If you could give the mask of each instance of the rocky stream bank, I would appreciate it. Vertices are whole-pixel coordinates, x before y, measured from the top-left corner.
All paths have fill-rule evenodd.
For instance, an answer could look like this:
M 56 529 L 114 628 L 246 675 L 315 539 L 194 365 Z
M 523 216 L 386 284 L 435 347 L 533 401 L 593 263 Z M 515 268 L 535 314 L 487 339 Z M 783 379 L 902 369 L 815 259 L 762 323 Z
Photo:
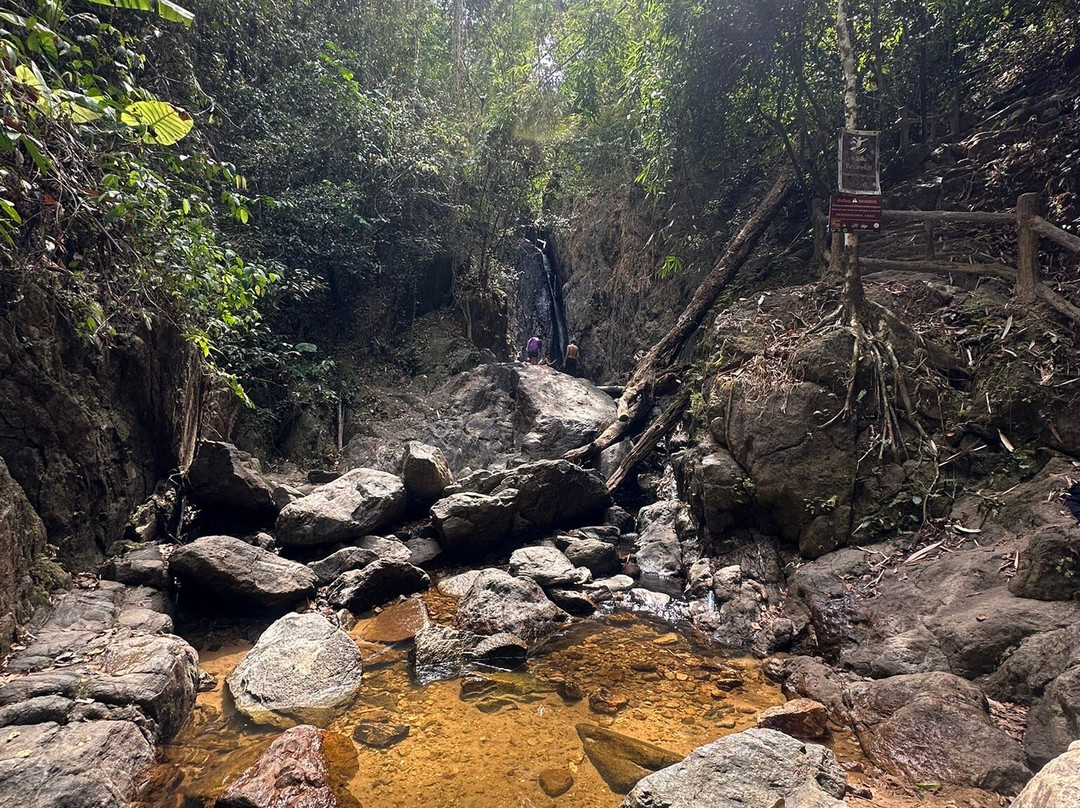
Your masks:
M 180 490 L 152 500 L 133 517 L 128 542 L 95 576 L 78 576 L 31 619 L 0 680 L 0 804 L 54 808 L 416 805 L 689 806 L 1074 806 L 1078 781 L 1074 750 L 1080 712 L 1076 518 L 1069 509 L 1080 467 L 1059 451 L 1008 489 L 960 491 L 929 533 L 863 544 L 850 513 L 873 514 L 863 489 L 823 510 L 789 495 L 823 456 L 798 430 L 798 412 L 820 408 L 820 384 L 793 388 L 767 428 L 752 429 L 749 411 L 713 408 L 707 434 L 669 440 L 669 469 L 646 469 L 642 499 L 615 504 L 600 475 L 557 457 L 596 434 L 615 414 L 611 398 L 588 383 L 545 368 L 485 362 L 446 383 L 435 419 L 392 422 L 350 447 L 353 469 L 313 476 L 264 472 L 258 461 L 225 442 L 201 442 Z M 34 530 L 33 517 L 8 487 L 0 530 Z M 172 497 L 183 497 L 186 542 L 165 540 Z M 859 436 L 825 436 L 833 449 Z M 839 461 L 821 472 L 849 473 Z

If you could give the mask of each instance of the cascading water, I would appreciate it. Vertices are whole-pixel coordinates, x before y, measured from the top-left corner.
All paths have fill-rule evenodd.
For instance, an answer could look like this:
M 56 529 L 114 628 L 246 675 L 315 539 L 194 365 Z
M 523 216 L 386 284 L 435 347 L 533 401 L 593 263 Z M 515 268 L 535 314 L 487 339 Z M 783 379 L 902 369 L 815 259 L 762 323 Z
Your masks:
M 544 338 L 545 348 L 553 363 L 560 364 L 569 339 L 561 286 L 556 268 L 541 243 L 524 243 L 519 261 L 518 300 L 521 318 L 519 340 L 521 345 L 535 333 Z

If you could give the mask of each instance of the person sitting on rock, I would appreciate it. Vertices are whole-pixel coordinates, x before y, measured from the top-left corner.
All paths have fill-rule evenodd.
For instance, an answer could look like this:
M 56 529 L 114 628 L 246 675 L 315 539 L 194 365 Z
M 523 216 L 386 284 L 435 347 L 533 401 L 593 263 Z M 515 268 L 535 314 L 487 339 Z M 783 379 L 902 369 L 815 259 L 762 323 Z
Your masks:
M 572 376 L 577 376 L 579 372 L 580 349 L 572 340 L 566 347 L 563 363 L 563 368 L 564 372 Z
M 539 336 L 534 334 L 528 341 L 526 347 L 526 363 L 536 365 L 539 361 L 543 345 L 543 341 Z

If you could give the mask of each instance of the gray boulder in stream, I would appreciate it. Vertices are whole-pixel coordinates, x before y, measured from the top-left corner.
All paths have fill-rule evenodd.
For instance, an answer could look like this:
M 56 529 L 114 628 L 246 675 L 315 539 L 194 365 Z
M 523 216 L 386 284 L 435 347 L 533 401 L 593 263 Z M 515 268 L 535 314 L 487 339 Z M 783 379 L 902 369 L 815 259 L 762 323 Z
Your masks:
M 394 522 L 403 515 L 406 505 L 406 490 L 400 477 L 386 472 L 361 468 L 351 470 L 334 481 L 318 487 L 308 495 L 292 502 L 283 508 L 276 523 L 275 536 L 281 546 L 313 546 L 345 542 L 360 538 Z
M 512 553 L 509 560 L 510 571 L 513 575 L 530 578 L 543 587 L 561 587 L 585 584 L 591 580 L 591 575 L 585 567 L 576 568 L 564 554 L 554 547 L 542 546 L 521 547 Z
M 612 398 L 589 382 L 545 367 L 529 365 L 513 365 L 512 380 L 519 424 L 526 430 L 521 437 L 522 450 L 533 457 L 557 457 L 594 439 L 616 416 L 616 405 Z
M 481 557 L 505 541 L 509 535 L 514 514 L 517 490 L 510 490 L 491 495 L 474 492 L 462 492 L 445 497 L 434 504 L 430 512 L 432 524 L 438 535 L 440 544 L 448 554 L 466 557 Z
M 315 591 L 316 575 L 304 565 L 288 560 L 230 536 L 206 536 L 177 549 L 170 558 L 170 570 L 182 586 L 182 597 L 214 605 L 220 608 L 253 606 L 284 610 Z
M 549 600 L 540 587 L 531 579 L 515 577 L 498 569 L 484 569 L 459 604 L 454 626 L 482 635 L 491 635 L 507 632 L 517 636 L 530 646 L 536 646 L 568 622 L 569 615 Z
M 846 777 L 831 750 L 817 744 L 803 742 L 777 731 L 765 729 L 750 729 L 723 738 L 695 750 L 681 762 L 647 776 L 634 787 L 622 804 L 622 808 L 743 808 L 750 806 L 797 808 L 845 808 Z
M 430 586 L 430 578 L 423 570 L 407 562 L 379 559 L 361 569 L 345 572 L 332 583 L 326 597 L 333 606 L 346 608 L 355 613 L 365 612 L 400 595 L 406 595 L 425 590 Z
M 694 559 L 690 557 L 689 548 L 694 545 L 695 533 L 688 506 L 677 500 L 659 501 L 641 509 L 638 516 L 638 537 L 635 543 L 635 560 L 643 574 L 664 577 L 679 577 Z
M 422 500 L 431 500 L 437 498 L 453 481 L 453 475 L 442 453 L 439 449 L 418 441 L 410 441 L 406 446 L 402 464 L 402 475 L 404 484 L 410 495 Z
M 267 628 L 256 644 L 225 680 L 238 710 L 257 723 L 287 728 L 300 723 L 311 723 L 324 726 L 355 699 L 360 689 L 363 666 L 359 648 L 351 637 L 317 613 L 287 614 Z

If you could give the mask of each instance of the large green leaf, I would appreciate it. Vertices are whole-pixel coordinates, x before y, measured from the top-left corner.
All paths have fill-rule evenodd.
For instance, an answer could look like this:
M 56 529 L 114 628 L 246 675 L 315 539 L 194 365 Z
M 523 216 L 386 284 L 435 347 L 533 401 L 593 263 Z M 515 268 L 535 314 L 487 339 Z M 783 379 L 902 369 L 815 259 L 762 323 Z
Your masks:
M 123 122 L 132 126 L 145 126 L 148 131 L 148 139 L 163 145 L 174 144 L 188 134 L 193 125 L 193 120 L 188 113 L 164 101 L 154 100 L 134 102 L 125 109 L 121 116 Z
M 152 11 L 156 10 L 159 16 L 168 21 L 181 23 L 189 27 L 194 19 L 194 13 L 170 0 L 90 0 L 97 4 L 117 8 L 142 11 Z

